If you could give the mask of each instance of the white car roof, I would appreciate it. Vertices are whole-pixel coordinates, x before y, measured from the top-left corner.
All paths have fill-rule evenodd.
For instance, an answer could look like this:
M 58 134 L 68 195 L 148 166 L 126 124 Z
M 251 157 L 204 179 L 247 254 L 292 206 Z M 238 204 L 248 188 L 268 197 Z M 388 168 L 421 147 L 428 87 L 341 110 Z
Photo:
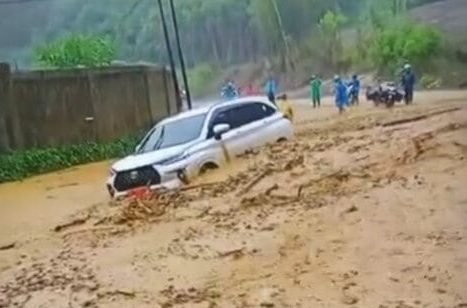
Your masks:
M 189 110 L 180 112 L 181 113 L 165 118 L 156 125 L 167 123 L 194 116 L 203 114 L 207 114 L 212 109 L 230 105 L 239 104 L 252 101 L 265 103 L 272 106 L 276 108 L 268 99 L 266 96 L 249 96 L 243 97 L 227 101 L 214 102 L 214 103 Z

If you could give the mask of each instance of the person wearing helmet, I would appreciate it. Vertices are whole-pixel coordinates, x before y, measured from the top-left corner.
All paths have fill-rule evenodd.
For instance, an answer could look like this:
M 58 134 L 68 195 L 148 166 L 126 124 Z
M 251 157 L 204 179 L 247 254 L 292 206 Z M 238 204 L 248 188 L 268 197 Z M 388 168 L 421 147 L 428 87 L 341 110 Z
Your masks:
M 334 78 L 334 82 L 335 88 L 334 86 L 335 98 L 335 102 L 337 107 L 340 113 L 344 112 L 344 108 L 348 101 L 347 88 L 346 84 L 343 81 L 340 76 L 336 75 Z
M 322 83 L 319 77 L 313 75 L 310 82 L 310 91 L 311 99 L 313 103 L 313 108 L 318 107 L 320 107 L 321 95 L 321 87 Z
M 404 100 L 406 104 L 408 104 L 412 103 L 413 99 L 413 95 L 415 82 L 415 75 L 412 70 L 411 65 L 407 63 L 407 64 L 404 65 L 402 72 L 401 79 L 401 83 L 403 87 L 405 93 Z

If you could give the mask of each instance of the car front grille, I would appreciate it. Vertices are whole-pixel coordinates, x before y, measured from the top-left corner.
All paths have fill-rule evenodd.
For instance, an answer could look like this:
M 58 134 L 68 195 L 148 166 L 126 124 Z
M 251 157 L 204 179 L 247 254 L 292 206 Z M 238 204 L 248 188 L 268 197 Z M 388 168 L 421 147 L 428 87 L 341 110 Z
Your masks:
M 159 173 L 155 169 L 150 166 L 143 167 L 131 170 L 119 172 L 117 174 L 114 182 L 114 186 L 117 191 L 124 191 L 145 186 L 150 186 L 160 184 L 161 180 Z

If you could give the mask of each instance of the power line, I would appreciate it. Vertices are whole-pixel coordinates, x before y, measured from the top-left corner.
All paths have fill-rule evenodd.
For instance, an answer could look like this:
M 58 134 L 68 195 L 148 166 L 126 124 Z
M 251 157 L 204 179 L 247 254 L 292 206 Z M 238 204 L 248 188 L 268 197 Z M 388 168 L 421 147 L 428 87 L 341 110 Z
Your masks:
M 133 14 L 133 13 L 136 9 L 143 1 L 144 0 L 138 0 L 140 1 L 135 1 L 133 4 L 125 14 L 123 15 L 122 16 L 119 24 L 122 25 L 123 23 L 124 20 L 125 22 L 127 18 Z

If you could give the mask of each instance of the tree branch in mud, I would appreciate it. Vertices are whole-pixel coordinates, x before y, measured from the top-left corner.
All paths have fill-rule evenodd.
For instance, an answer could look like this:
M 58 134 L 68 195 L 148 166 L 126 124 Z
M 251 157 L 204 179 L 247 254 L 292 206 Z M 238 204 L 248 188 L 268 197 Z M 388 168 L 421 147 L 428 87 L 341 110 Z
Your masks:
M 90 232 L 106 231 L 115 232 L 119 232 L 124 230 L 123 228 L 119 228 L 112 226 L 93 226 L 95 227 L 91 227 L 82 229 L 71 230 L 67 232 L 63 233 L 63 237 L 65 237 L 76 234 Z
M 82 218 L 78 218 L 69 222 L 59 225 L 57 225 L 54 229 L 55 232 L 60 232 L 71 227 L 78 226 L 76 225 L 81 225 L 86 223 L 90 217 L 88 214 L 86 217 Z
M 13 242 L 0 246 L 0 250 L 7 250 L 12 249 L 16 247 L 16 242 Z
M 237 193 L 237 196 L 240 196 L 245 194 L 251 190 L 254 186 L 267 176 L 271 174 L 272 172 L 272 170 L 270 169 L 266 169 L 266 170 L 262 172 L 259 174 L 254 178 L 242 189 Z
M 423 120 L 428 118 L 434 116 L 457 111 L 461 110 L 464 108 L 456 107 L 458 108 L 453 108 L 437 111 L 430 113 L 413 117 L 395 120 L 384 123 L 380 126 L 384 127 L 387 127 L 399 125 L 414 122 Z

